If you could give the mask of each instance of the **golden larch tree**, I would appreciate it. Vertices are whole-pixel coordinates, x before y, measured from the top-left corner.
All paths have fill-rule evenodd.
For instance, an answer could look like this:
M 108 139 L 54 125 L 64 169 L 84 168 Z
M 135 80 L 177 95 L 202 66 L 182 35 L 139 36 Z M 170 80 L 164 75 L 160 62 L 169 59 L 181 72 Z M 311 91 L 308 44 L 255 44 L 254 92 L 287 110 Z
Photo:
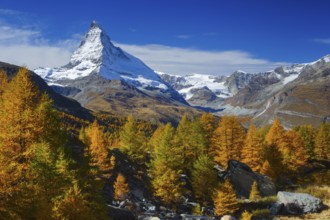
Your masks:
M 323 123 L 319 126 L 315 141 L 315 148 L 314 152 L 317 159 L 329 160 L 330 158 L 330 124 L 328 123 Z
M 204 137 L 205 136 L 207 152 L 210 156 L 211 155 L 213 154 L 211 146 L 212 138 L 213 133 L 216 127 L 216 124 L 214 115 L 211 113 L 209 113 L 203 112 L 200 118 L 199 117 L 199 122 L 201 126 Z
M 251 123 L 245 140 L 243 149 L 242 150 L 242 162 L 246 163 L 251 169 L 255 171 L 259 171 L 261 168 L 263 159 L 262 150 L 262 139 L 258 133 L 253 123 Z
M 77 183 L 74 183 L 73 186 L 66 190 L 65 194 L 61 197 L 56 199 L 55 202 L 53 209 L 53 218 L 56 219 L 60 220 L 65 219 L 71 220 L 76 219 L 96 219 L 96 217 L 92 215 L 92 211 L 90 207 L 88 205 L 88 200 L 79 187 Z
M 182 189 L 180 181 L 180 176 L 179 172 L 172 169 L 165 164 L 163 160 L 156 160 L 154 164 L 157 169 L 153 169 L 152 175 L 153 177 L 151 182 L 154 195 L 160 198 L 162 202 L 163 202 L 167 205 L 173 206 L 177 204 L 179 200 L 182 195 Z
M 212 197 L 214 191 L 218 183 L 218 178 L 216 173 L 213 168 L 214 164 L 211 158 L 207 155 L 202 155 L 195 161 L 194 165 L 194 169 L 192 171 L 192 185 L 196 198 L 204 204 L 208 204 L 210 201 Z
M 138 122 L 132 117 L 134 116 L 128 116 L 126 122 L 123 126 L 120 132 L 120 143 L 119 143 L 121 151 L 122 151 L 127 154 L 130 159 L 135 162 L 139 163 L 143 163 L 145 162 L 146 152 L 147 151 L 146 140 L 144 133 L 140 130 L 138 126 Z
M 312 159 L 315 158 L 314 150 L 315 148 L 315 143 L 316 129 L 311 125 L 302 125 L 294 128 L 294 129 L 299 135 L 304 144 L 305 149 L 307 154 L 308 159 Z
M 8 82 L 8 78 L 6 73 L 2 70 L 0 70 L 0 99 L 1 97 L 1 96 L 7 86 Z
M 114 184 L 114 198 L 117 200 L 124 200 L 128 197 L 129 193 L 129 188 L 125 178 L 121 173 L 119 173 Z
M 251 186 L 251 188 L 249 196 L 249 200 L 254 201 L 256 201 L 261 198 L 260 193 L 258 189 L 258 186 L 256 181 L 255 180 Z
M 280 144 L 283 139 L 285 131 L 278 118 L 275 118 L 275 119 L 267 134 L 265 138 L 267 146 L 266 145 L 265 152 L 265 159 L 269 162 L 272 167 L 275 176 L 274 177 L 278 176 L 282 171 L 282 155 L 280 151 Z
M 259 172 L 262 174 L 267 176 L 273 179 L 275 179 L 275 175 L 273 170 L 268 161 L 267 159 L 266 162 L 265 160 Z
M 237 117 L 238 116 L 223 116 L 219 124 L 214 133 L 212 140 L 212 148 L 214 149 L 215 159 L 214 157 L 215 162 L 220 164 L 226 167 L 228 160 L 233 159 L 237 160 L 241 160 L 241 152 L 244 144 L 245 136 L 246 135 L 244 129 L 241 125 Z
M 89 153 L 91 158 L 90 157 L 91 163 L 89 164 L 93 167 L 96 167 L 102 174 L 103 175 L 108 172 L 110 168 L 110 164 L 108 154 L 108 150 L 106 138 L 105 138 L 103 130 L 96 120 L 95 120 L 89 128 L 88 126 L 87 133 L 89 141 L 88 152 Z
M 27 176 L 33 154 L 31 147 L 34 144 L 52 138 L 47 135 L 55 131 L 51 122 L 54 113 L 51 107 L 51 102 L 47 97 L 42 95 L 32 81 L 29 71 L 25 68 L 20 68 L 18 72 L 12 80 L 6 87 L 2 94 L 2 98 L 0 101 L 0 185 L 0 192 L 2 198 L 0 203 L 5 202 L 9 199 L 13 201 L 16 195 L 19 196 L 22 187 L 21 183 L 25 186 L 25 180 L 31 179 Z M 3 74 L 2 78 L 6 78 Z M 56 127 L 58 130 L 60 127 Z M 16 200 L 18 202 L 24 202 Z
M 282 156 L 282 163 L 287 169 L 291 171 L 295 171 L 298 167 L 304 166 L 307 162 L 307 154 L 304 147 L 304 144 L 300 137 L 295 131 L 291 130 L 289 130 L 284 134 L 280 144 L 279 145 L 279 151 L 281 152 Z
M 221 216 L 228 214 L 232 214 L 236 212 L 239 209 L 238 204 L 237 197 L 234 189 L 229 179 L 227 179 L 216 192 L 214 197 L 213 199 L 215 210 L 216 215 Z
M 265 138 L 268 145 L 272 145 L 277 146 L 279 145 L 283 136 L 285 132 L 285 131 L 278 118 L 275 118 L 275 119 L 270 129 Z

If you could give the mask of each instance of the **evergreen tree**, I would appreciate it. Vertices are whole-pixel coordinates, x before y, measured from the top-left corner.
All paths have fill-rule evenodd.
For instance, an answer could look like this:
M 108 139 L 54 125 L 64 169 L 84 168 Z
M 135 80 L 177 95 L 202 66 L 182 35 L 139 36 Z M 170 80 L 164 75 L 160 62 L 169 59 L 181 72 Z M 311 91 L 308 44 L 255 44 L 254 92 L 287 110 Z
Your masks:
M 213 136 L 212 143 L 215 154 L 215 159 L 214 157 L 215 162 L 220 164 L 226 167 L 228 160 L 232 159 L 241 160 L 241 153 L 243 145 L 244 145 L 245 133 L 244 129 L 239 122 L 237 116 L 223 116 L 220 122 L 218 127 L 215 131 Z
M 228 178 L 221 186 L 219 190 L 217 190 L 213 200 L 214 201 L 215 211 L 216 215 L 221 216 L 228 214 L 232 214 L 236 212 L 238 209 L 238 204 L 236 194 L 234 189 L 232 185 L 229 180 Z
M 63 219 L 71 220 L 82 219 L 97 219 L 97 217 L 93 215 L 91 208 L 88 205 L 88 200 L 79 187 L 77 183 L 75 183 L 72 187 L 68 188 L 64 195 L 56 199 L 55 204 L 53 208 L 53 218 L 56 219 L 62 220 Z
M 242 162 L 246 163 L 251 169 L 255 171 L 259 171 L 262 165 L 262 139 L 258 134 L 256 129 L 254 125 L 251 123 L 244 143 L 244 147 L 242 150 Z
M 99 126 L 96 120 L 95 120 L 91 126 L 87 129 L 88 142 L 89 142 L 88 150 L 91 158 L 90 159 L 90 166 L 94 167 L 95 168 L 100 172 L 100 176 L 107 177 L 109 177 L 110 164 L 108 155 L 108 151 L 106 139 L 104 135 L 103 129 Z
M 256 201 L 261 198 L 258 188 L 257 182 L 255 181 L 254 181 L 251 187 L 251 190 L 249 196 L 249 200 L 254 201 Z
M 307 155 L 302 141 L 299 135 L 294 131 L 290 130 L 285 133 L 279 145 L 279 149 L 281 153 L 283 158 L 282 163 L 287 169 L 291 171 L 295 171 L 298 167 L 305 165 L 307 161 Z
M 145 162 L 146 151 L 145 136 L 143 132 L 139 130 L 138 125 L 134 118 L 131 116 L 127 117 L 127 121 L 122 128 L 120 134 L 120 149 L 129 156 L 130 159 L 135 162 L 141 163 Z
M 315 156 L 314 152 L 315 144 L 315 139 L 316 133 L 314 128 L 310 125 L 303 125 L 301 126 L 295 127 L 294 130 L 298 133 L 300 137 L 303 142 L 304 147 L 305 145 L 305 150 L 307 154 L 308 159 L 313 159 Z
M 204 203 L 208 203 L 212 197 L 214 190 L 217 185 L 218 181 L 217 176 L 214 170 L 213 169 L 214 164 L 213 163 L 209 156 L 205 155 L 201 155 L 198 160 L 196 160 L 194 164 L 194 168 L 192 172 L 192 184 L 194 192 L 194 194 L 200 201 Z
M 159 142 L 161 139 L 161 137 L 164 131 L 165 127 L 166 126 L 162 124 L 157 127 L 157 128 L 154 132 L 149 140 L 148 145 L 148 147 L 150 154 L 154 154 L 155 149 L 158 145 L 159 147 Z
M 188 114 L 184 114 L 184 115 L 181 119 L 177 128 L 176 131 L 174 142 L 175 148 L 180 152 L 182 160 L 178 162 L 181 162 L 181 169 L 184 170 L 188 170 L 192 166 L 191 162 L 195 152 L 191 145 L 190 144 L 191 142 L 190 137 L 191 126 L 191 122 L 188 118 Z
M 176 171 L 170 168 L 161 160 L 157 160 L 154 165 L 158 168 L 153 170 L 152 174 L 151 172 L 152 177 L 153 177 L 151 182 L 153 190 L 155 196 L 159 197 L 166 205 L 175 205 L 179 200 L 182 194 L 182 190 L 180 181 L 180 177 L 179 172 Z
M 278 118 L 275 118 L 275 119 L 269 131 L 266 136 L 266 141 L 268 145 L 272 145 L 276 147 L 279 145 L 285 132 L 285 131 L 280 122 Z
M 125 178 L 121 173 L 119 173 L 114 184 L 114 198 L 117 200 L 125 200 L 128 196 L 129 192 L 129 188 Z
M 169 123 L 167 123 L 165 127 L 161 130 L 164 131 L 159 135 L 157 135 L 157 140 L 154 136 L 154 142 L 158 144 L 154 146 L 154 152 L 152 155 L 153 160 L 151 162 L 151 167 L 153 167 L 153 161 L 158 160 L 163 160 L 167 167 L 178 170 L 181 168 L 182 159 L 182 155 L 179 149 L 174 147 L 174 142 L 173 140 L 175 136 L 175 130 L 173 126 Z M 157 169 L 157 167 L 154 168 Z
M 171 205 L 175 204 L 178 200 L 181 194 L 181 188 L 179 180 L 179 170 L 182 166 L 182 155 L 178 148 L 173 147 L 173 140 L 175 133 L 173 126 L 169 122 L 163 129 L 162 133 L 154 137 L 153 142 L 158 144 L 154 146 L 154 151 L 152 154 L 152 158 L 151 162 L 149 166 L 150 168 L 149 173 L 151 177 L 151 182 L 152 186 L 155 196 L 159 197 L 164 203 Z
M 273 179 L 275 179 L 275 174 L 273 170 L 268 161 L 267 159 L 266 162 L 265 160 L 260 170 L 260 173 L 269 177 Z
M 199 117 L 199 122 L 201 126 L 202 130 L 204 136 L 206 141 L 207 153 L 210 155 L 214 154 L 213 153 L 211 147 L 212 139 L 212 135 L 216 127 L 215 119 L 213 114 L 211 113 L 209 113 L 203 112 L 200 118 Z
M 8 79 L 7 75 L 4 71 L 0 70 L 0 98 L 2 94 L 6 88 L 8 83 Z
M 280 151 L 280 144 L 284 136 L 285 131 L 280 122 L 278 118 L 275 118 L 275 119 L 270 129 L 265 138 L 267 146 L 266 145 L 265 153 L 265 157 L 268 161 L 273 169 L 274 175 L 274 179 L 282 170 L 282 155 Z
M 323 123 L 319 126 L 318 131 L 316 136 L 315 145 L 315 152 L 314 152 L 317 159 L 328 160 L 330 159 L 330 124 L 328 123 Z

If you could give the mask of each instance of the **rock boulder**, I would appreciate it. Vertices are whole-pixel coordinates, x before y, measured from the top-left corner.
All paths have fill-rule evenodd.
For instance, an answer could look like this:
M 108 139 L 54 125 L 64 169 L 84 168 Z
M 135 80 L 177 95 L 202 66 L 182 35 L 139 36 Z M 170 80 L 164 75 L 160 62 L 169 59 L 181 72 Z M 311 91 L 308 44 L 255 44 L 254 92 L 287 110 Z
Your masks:
M 233 185 L 238 196 L 239 197 L 243 197 L 248 198 L 250 193 L 251 187 L 254 181 L 258 182 L 257 183 L 259 192 L 260 192 L 261 196 L 270 196 L 276 194 L 276 189 L 275 185 L 269 177 L 260 174 L 252 171 L 252 169 L 247 165 L 239 161 L 235 160 L 228 160 L 228 168 L 224 171 L 218 168 L 217 167 L 219 177 L 223 179 L 230 178 Z
M 279 191 L 277 195 L 278 199 L 278 204 L 283 204 L 284 206 L 282 210 L 282 214 L 291 214 L 296 215 L 320 211 L 322 209 L 323 205 L 321 200 L 309 194 L 303 193 L 293 193 L 289 192 Z

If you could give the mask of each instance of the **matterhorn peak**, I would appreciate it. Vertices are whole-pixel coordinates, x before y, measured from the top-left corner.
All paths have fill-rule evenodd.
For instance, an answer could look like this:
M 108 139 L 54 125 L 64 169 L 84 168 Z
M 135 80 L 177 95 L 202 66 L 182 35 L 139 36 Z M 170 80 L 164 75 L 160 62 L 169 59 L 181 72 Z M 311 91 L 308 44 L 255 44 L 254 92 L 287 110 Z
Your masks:
M 100 28 L 100 27 L 96 21 L 94 19 L 91 23 L 90 28 Z
M 85 35 L 78 49 L 74 51 L 68 64 L 62 67 L 53 69 L 47 68 L 42 68 L 35 71 L 40 75 L 47 79 L 50 83 L 52 81 L 58 83 L 59 80 L 73 80 L 96 74 L 106 79 L 113 80 L 123 80 L 138 87 L 151 87 L 149 86 L 165 89 L 167 89 L 167 87 L 157 74 L 140 60 L 137 58 L 125 52 L 120 48 L 115 46 L 111 41 L 110 37 L 96 21 L 92 21 L 89 29 Z

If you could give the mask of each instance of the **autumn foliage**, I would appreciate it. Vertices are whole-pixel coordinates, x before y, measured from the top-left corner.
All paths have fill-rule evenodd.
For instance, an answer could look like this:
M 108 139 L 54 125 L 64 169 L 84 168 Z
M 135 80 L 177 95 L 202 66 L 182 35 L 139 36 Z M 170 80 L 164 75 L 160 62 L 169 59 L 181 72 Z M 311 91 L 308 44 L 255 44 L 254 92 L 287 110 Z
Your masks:
M 214 201 L 215 212 L 218 216 L 222 216 L 227 214 L 231 214 L 235 213 L 238 209 L 238 203 L 235 191 L 232 185 L 228 179 L 227 179 L 215 193 L 213 201 Z

